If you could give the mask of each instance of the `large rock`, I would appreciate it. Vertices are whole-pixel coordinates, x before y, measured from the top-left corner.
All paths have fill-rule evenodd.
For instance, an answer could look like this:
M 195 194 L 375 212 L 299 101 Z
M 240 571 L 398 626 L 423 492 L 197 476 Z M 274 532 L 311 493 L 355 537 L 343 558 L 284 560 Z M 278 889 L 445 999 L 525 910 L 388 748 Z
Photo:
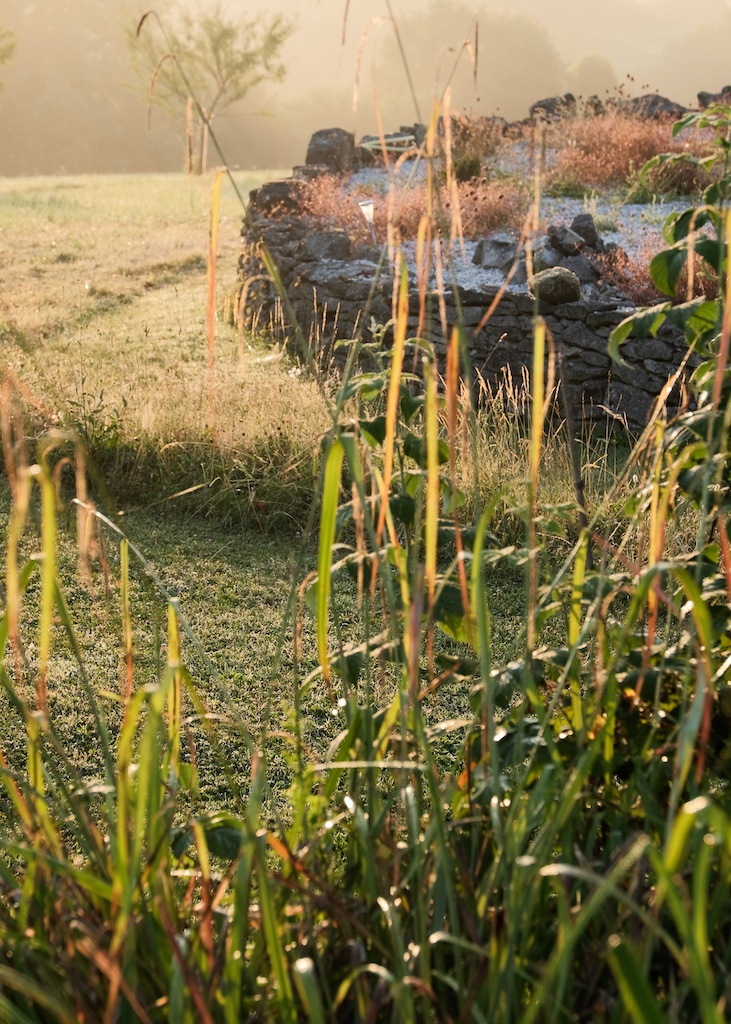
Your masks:
M 352 248 L 348 234 L 343 229 L 330 231 L 313 232 L 304 239 L 297 254 L 302 261 L 332 260 L 342 261 L 351 259 L 352 254 Z
M 658 94 L 648 94 L 630 100 L 630 110 L 638 117 L 649 119 L 654 119 L 668 117 L 678 118 L 686 114 L 688 109 Z
M 572 93 L 568 92 L 565 94 L 542 99 L 533 104 L 530 108 L 530 116 L 533 118 L 556 119 L 567 116 L 571 116 L 576 113 L 576 99 Z
M 536 270 L 540 271 L 559 266 L 565 257 L 550 245 L 546 237 L 539 246 L 534 253 L 533 262 Z
M 304 186 L 302 181 L 295 179 L 285 179 L 285 180 L 269 182 L 250 193 L 249 206 L 252 211 L 267 215 L 297 211 L 300 207 L 302 199 Z
M 540 271 L 532 276 L 529 281 L 530 289 L 538 299 L 551 305 L 561 305 L 579 301 L 581 297 L 581 284 L 575 273 L 561 266 Z
M 355 157 L 355 142 L 353 134 L 341 128 L 331 128 L 315 132 L 311 138 L 308 148 L 305 163 L 309 165 L 323 165 L 338 173 L 347 173 L 352 170 Z
M 698 99 L 699 107 L 703 110 L 707 109 L 710 105 L 717 103 L 726 104 L 731 104 L 731 85 L 725 85 L 719 93 L 711 93 L 703 91 L 698 93 Z
M 516 239 L 507 233 L 497 233 L 487 237 L 480 239 L 476 246 L 473 258 L 473 263 L 486 269 L 493 269 L 506 270 L 514 263 L 517 245 Z
M 606 112 L 605 106 L 601 99 L 595 94 L 591 94 L 584 102 L 584 114 L 588 116 L 603 116 Z
M 588 213 L 583 213 L 575 216 L 570 226 L 570 230 L 581 237 L 588 248 L 599 251 L 603 248 L 603 244 L 596 227 L 593 216 Z
M 324 165 L 297 165 L 293 167 L 292 177 L 300 180 L 309 181 L 314 180 L 325 175 L 329 175 L 332 173 L 330 168 Z
M 585 244 L 585 239 L 581 235 L 565 225 L 558 226 L 554 225 L 550 225 L 547 230 L 548 241 L 552 248 L 556 250 L 565 256 L 569 256 L 574 255 L 582 250 Z
M 565 258 L 560 265 L 574 273 L 578 278 L 581 283 L 594 283 L 598 280 L 599 276 L 590 260 L 585 256 L 581 254 L 577 254 Z

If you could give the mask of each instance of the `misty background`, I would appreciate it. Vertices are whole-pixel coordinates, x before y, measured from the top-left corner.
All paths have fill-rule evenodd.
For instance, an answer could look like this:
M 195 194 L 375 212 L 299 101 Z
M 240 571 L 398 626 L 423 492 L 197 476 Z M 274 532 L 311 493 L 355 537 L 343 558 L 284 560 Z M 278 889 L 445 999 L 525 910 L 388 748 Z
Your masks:
M 578 95 L 601 94 L 622 84 L 632 96 L 655 90 L 685 105 L 695 105 L 698 90 L 718 91 L 731 80 L 731 0 L 709 0 L 692 5 L 685 0 L 444 0 L 392 0 L 417 93 L 415 106 L 384 2 L 372 0 L 256 0 L 224 0 L 228 14 L 246 19 L 282 12 L 295 27 L 282 52 L 287 74 L 282 84 L 260 86 L 214 123 L 229 164 L 245 167 L 288 167 L 303 162 L 310 135 L 317 129 L 339 126 L 361 134 L 376 132 L 376 109 L 380 110 L 386 132 L 428 117 L 432 101 L 452 75 L 453 109 L 522 119 L 533 101 L 568 89 Z M 12 61 L 0 69 L 0 175 L 181 170 L 183 165 L 185 119 L 154 110 L 149 132 L 145 88 L 133 75 L 127 35 L 148 5 L 131 0 L 0 0 L 0 26 L 14 31 L 17 45 Z M 475 40 L 475 18 L 480 26 L 476 83 L 465 40 Z M 156 7 L 163 20 L 176 4 L 163 0 Z M 360 83 L 357 110 L 352 107 L 355 75 Z

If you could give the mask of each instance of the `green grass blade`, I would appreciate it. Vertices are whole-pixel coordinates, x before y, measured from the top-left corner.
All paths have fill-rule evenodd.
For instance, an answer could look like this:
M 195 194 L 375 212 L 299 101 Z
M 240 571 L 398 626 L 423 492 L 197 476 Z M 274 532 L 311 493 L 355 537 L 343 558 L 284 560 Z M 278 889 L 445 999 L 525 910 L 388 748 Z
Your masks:
M 339 501 L 341 472 L 344 450 L 339 440 L 335 438 L 328 454 L 323 489 L 318 558 L 317 627 L 318 656 L 326 684 L 330 683 L 330 668 L 328 656 L 328 616 L 331 587 L 331 550 L 335 539 L 337 512 Z
M 287 1024 L 296 1024 L 297 1016 L 292 988 L 289 975 L 280 921 L 275 906 L 266 863 L 266 854 L 264 845 L 259 840 L 256 853 L 258 870 L 257 875 L 262 921 L 268 955 L 273 975 L 277 985 L 278 995 L 277 1001 L 280 1009 L 281 1019 Z
M 589 538 L 585 536 L 576 554 L 572 586 L 568 633 L 568 646 L 572 652 L 579 642 L 581 631 L 581 605 L 587 560 Z M 583 735 L 584 727 L 584 703 L 582 698 L 580 682 L 580 665 L 577 653 L 574 652 L 569 676 L 572 714 L 572 723 L 574 730 L 577 734 Z
M 297 960 L 293 967 L 294 979 L 303 1008 L 311 1024 L 326 1024 L 326 1019 L 314 964 L 311 958 L 305 957 Z
M 667 1024 L 667 1020 L 645 976 L 638 966 L 640 962 L 636 952 L 617 936 L 612 936 L 609 941 L 608 960 L 623 1002 L 634 1024 Z
M 77 1018 L 75 1014 L 71 1014 L 67 1009 L 46 987 L 42 987 L 26 975 L 5 966 L 0 966 L 0 986 L 22 995 L 27 1001 L 54 1015 L 55 1024 L 76 1024 Z

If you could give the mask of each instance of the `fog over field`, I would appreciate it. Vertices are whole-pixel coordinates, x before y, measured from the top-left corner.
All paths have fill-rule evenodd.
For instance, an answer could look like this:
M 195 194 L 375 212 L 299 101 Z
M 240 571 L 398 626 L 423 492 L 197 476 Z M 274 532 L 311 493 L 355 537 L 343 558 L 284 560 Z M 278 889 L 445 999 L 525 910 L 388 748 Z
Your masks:
M 360 133 L 375 131 L 375 107 L 381 109 L 386 130 L 427 117 L 434 96 L 440 92 L 457 62 L 452 81 L 454 107 L 515 118 L 524 116 L 532 100 L 569 88 L 577 94 L 602 93 L 622 83 L 633 93 L 657 91 L 690 105 L 699 89 L 716 91 L 731 80 L 731 6 L 724 0 L 708 0 L 702 5 L 690 5 L 684 0 L 482 0 L 392 1 L 391 7 L 401 29 L 417 93 L 417 112 L 397 50 L 385 0 L 251 0 L 225 0 L 226 11 L 246 19 L 282 12 L 295 27 L 282 52 L 287 71 L 284 83 L 258 87 L 216 123 L 229 163 L 245 166 L 288 166 L 302 161 L 310 133 L 318 128 L 339 125 Z M 179 169 L 183 160 L 184 119 L 155 111 L 149 133 L 145 98 L 132 72 L 126 35 L 148 5 L 132 0 L 0 0 L 0 26 L 13 30 L 18 44 L 12 61 L 0 69 L 0 174 Z M 476 88 L 465 41 L 475 39 L 475 19 L 480 27 Z M 353 87 L 360 53 L 359 108 L 353 110 Z M 156 7 L 163 19 L 172 17 L 173 0 L 164 0 Z

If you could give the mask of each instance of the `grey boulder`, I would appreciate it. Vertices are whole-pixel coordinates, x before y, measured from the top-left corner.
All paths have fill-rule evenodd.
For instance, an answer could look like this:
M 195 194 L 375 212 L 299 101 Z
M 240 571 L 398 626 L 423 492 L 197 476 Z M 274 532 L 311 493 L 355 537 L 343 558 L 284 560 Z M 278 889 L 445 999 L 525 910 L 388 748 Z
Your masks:
M 530 290 L 541 302 L 545 302 L 551 305 L 561 305 L 573 302 L 579 301 L 581 297 L 581 284 L 576 274 L 564 267 L 555 267 L 535 273 L 529 282 Z
M 569 92 L 559 95 L 542 99 L 533 104 L 529 109 L 530 116 L 534 118 L 555 119 L 575 114 L 576 110 L 576 100 L 573 94 Z
M 560 226 L 550 225 L 547 230 L 547 235 L 551 247 L 565 256 L 575 255 L 585 246 L 585 239 L 571 228 L 564 226 Z
M 311 138 L 308 148 L 305 163 L 309 165 L 323 165 L 338 173 L 347 173 L 352 170 L 355 157 L 355 143 L 353 134 L 341 128 L 331 128 L 315 132 Z
M 598 232 L 592 215 L 588 213 L 583 213 L 576 216 L 573 220 L 570 226 L 570 230 L 581 237 L 589 248 L 596 250 L 602 249 L 602 242 Z
M 719 103 L 726 104 L 731 104 L 731 85 L 725 85 L 719 93 L 711 93 L 703 91 L 698 93 L 698 100 L 699 106 L 703 111 L 713 104 Z
M 564 258 L 563 254 L 558 251 L 551 246 L 547 239 L 544 239 L 543 243 L 539 246 L 534 254 L 533 261 L 536 270 L 540 271 L 559 266 Z
M 687 113 L 687 108 L 680 105 L 658 94 L 653 93 L 634 98 L 630 102 L 630 109 L 637 117 L 651 119 L 667 117 L 680 117 Z
M 308 235 L 301 244 L 301 250 L 297 255 L 304 261 L 327 260 L 348 260 L 352 254 L 352 248 L 347 232 L 340 230 L 315 232 Z
M 496 234 L 480 239 L 476 246 L 473 258 L 473 263 L 486 269 L 493 269 L 506 270 L 511 266 L 515 258 L 517 243 L 514 237 L 506 233 L 496 233 Z

